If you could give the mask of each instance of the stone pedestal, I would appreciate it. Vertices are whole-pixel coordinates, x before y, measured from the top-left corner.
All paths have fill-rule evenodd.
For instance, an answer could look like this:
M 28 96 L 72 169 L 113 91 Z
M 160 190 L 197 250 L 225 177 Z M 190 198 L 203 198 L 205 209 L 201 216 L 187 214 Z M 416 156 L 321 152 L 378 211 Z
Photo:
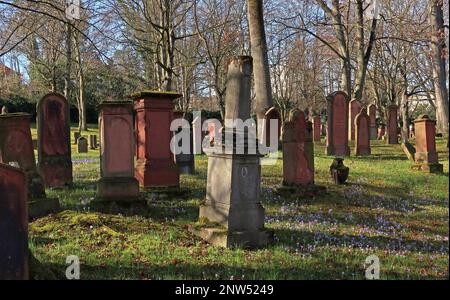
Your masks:
M 378 134 L 377 124 L 376 120 L 377 112 L 377 108 L 375 104 L 371 104 L 368 108 L 368 113 L 370 120 L 370 139 L 373 140 L 377 140 Z
M 29 280 L 28 247 L 28 223 L 27 200 L 28 195 L 26 174 L 19 169 L 0 163 L 0 280 Z
M 314 142 L 321 142 L 321 129 L 322 125 L 321 118 L 320 116 L 314 116 L 313 119 L 313 138 Z
M 349 133 L 348 123 L 349 115 L 349 103 L 348 96 L 343 92 L 335 92 L 327 97 L 328 104 L 327 113 L 328 111 L 327 132 L 327 140 L 326 155 L 341 156 L 350 156 L 349 139 L 348 135 Z
M 152 92 L 143 92 L 134 95 L 136 116 L 136 120 L 137 162 L 135 170 L 135 177 L 139 182 L 141 187 L 148 189 L 155 188 L 178 188 L 180 181 L 179 171 L 174 161 L 174 154 L 172 153 L 170 143 L 173 136 L 170 126 L 173 119 L 174 100 L 182 96 L 176 93 Z
M 202 238 L 215 245 L 232 248 L 236 247 L 253 248 L 264 247 L 273 241 L 273 233 L 264 229 L 265 213 L 260 201 L 260 185 L 261 177 L 260 154 L 248 154 L 258 152 L 250 147 L 247 139 L 241 139 L 242 135 L 248 136 L 244 133 L 228 127 L 226 121 L 225 130 L 233 132 L 232 139 L 227 139 L 220 141 L 215 140 L 215 146 L 204 150 L 208 156 L 208 173 L 206 198 L 205 202 L 200 208 L 200 219 L 198 224 L 190 227 L 190 231 Z M 250 118 L 250 87 L 252 71 L 252 57 L 236 57 L 231 61 L 228 71 L 228 77 L 226 103 L 226 120 L 235 120 L 240 119 L 244 121 Z M 245 154 L 235 154 L 240 147 L 247 149 Z M 233 145 L 231 153 L 225 150 L 227 145 L 230 141 Z M 244 140 L 244 145 L 236 144 Z
M 70 130 L 69 107 L 68 101 L 61 95 L 55 93 L 44 96 L 39 102 L 37 108 L 38 153 L 38 170 L 42 177 L 46 186 L 53 188 L 61 188 L 70 186 L 73 182 L 70 137 Z
M 435 139 L 436 133 L 436 121 L 430 119 L 428 115 L 424 115 L 415 120 L 416 147 L 415 160 L 415 164 L 411 169 L 431 173 L 443 173 L 443 165 L 439 163 L 438 154 L 436 148 L 436 143 Z
M 349 139 L 350 141 L 354 141 L 355 139 L 355 121 L 356 117 L 360 112 L 362 108 L 362 103 L 357 100 L 352 100 L 349 105 L 349 121 L 348 119 L 349 125 Z
M 394 145 L 399 143 L 398 136 L 398 106 L 396 105 L 390 105 L 388 108 L 388 114 L 387 127 L 386 132 L 387 136 L 386 140 L 387 144 L 389 144 Z
M 355 146 L 355 156 L 366 156 L 371 155 L 370 132 L 370 117 L 366 114 L 366 109 L 362 109 L 360 113 L 356 116 L 355 121 L 355 139 L 356 137 Z
M 139 183 L 134 177 L 134 164 L 135 142 L 133 131 L 133 104 L 130 102 L 121 102 L 105 101 L 99 107 L 101 111 L 99 120 L 101 163 L 101 178 L 97 184 L 99 200 L 103 201 L 124 202 L 131 202 L 136 201 L 139 197 Z
M 59 210 L 60 206 L 57 199 L 47 199 L 45 192 L 44 183 L 37 171 L 36 162 L 32 142 L 30 126 L 30 115 L 22 113 L 0 115 L 0 147 L 1 161 L 6 164 L 11 163 L 17 163 L 20 168 L 26 173 L 27 178 L 29 206 L 29 214 L 30 218 L 38 218 Z

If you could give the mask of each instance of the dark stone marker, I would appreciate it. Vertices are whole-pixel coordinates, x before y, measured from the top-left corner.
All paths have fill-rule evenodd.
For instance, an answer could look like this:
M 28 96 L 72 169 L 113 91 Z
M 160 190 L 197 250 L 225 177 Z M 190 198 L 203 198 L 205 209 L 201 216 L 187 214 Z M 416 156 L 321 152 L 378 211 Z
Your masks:
M 343 92 L 335 92 L 327 97 L 328 105 L 327 142 L 326 155 L 343 156 L 350 156 L 349 139 L 348 135 L 349 133 L 348 125 L 349 113 L 349 103 L 348 96 Z
M 16 113 L 12 114 L 0 115 L 0 147 L 1 161 L 6 164 L 11 163 L 17 163 L 21 169 L 27 174 L 28 187 L 29 211 L 30 218 L 37 218 L 59 210 L 60 208 L 59 203 L 57 199 L 47 199 L 45 192 L 44 184 L 43 180 L 37 171 L 36 162 L 33 147 L 30 126 L 30 115 L 22 113 Z
M 47 187 L 56 188 L 60 188 L 70 186 L 73 182 L 73 170 L 71 156 L 70 133 L 69 105 L 67 100 L 61 95 L 54 93 L 44 96 L 39 102 L 37 107 L 38 151 L 38 169 Z
M 321 117 L 319 116 L 314 116 L 313 119 L 313 138 L 314 142 L 321 142 L 321 126 L 322 128 Z
M 82 135 L 78 132 L 74 132 L 73 134 L 74 138 L 74 145 L 77 145 L 78 141 L 78 140 L 81 136 Z
M 370 134 L 370 118 L 367 114 L 366 109 L 363 108 L 360 113 L 356 116 L 355 121 L 355 139 L 356 137 L 355 146 L 355 156 L 364 156 L 371 155 Z
M 0 280 L 29 280 L 28 252 L 28 237 L 27 184 L 26 174 L 19 169 L 0 163 Z
M 388 108 L 388 123 L 386 132 L 387 136 L 387 143 L 391 145 L 394 145 L 399 143 L 398 136 L 398 106 L 396 105 L 390 105 Z
M 186 128 L 183 130 L 189 130 L 190 132 L 190 146 L 189 153 L 183 153 L 177 154 L 175 158 L 177 166 L 178 166 L 180 174 L 195 174 L 195 159 L 193 145 L 193 132 L 191 128 L 187 129 Z M 174 112 L 174 119 L 184 119 L 184 113 L 182 112 Z M 174 145 L 182 148 L 182 141 L 179 141 L 179 145 Z M 179 130 L 181 131 L 182 129 L 180 126 Z
M 90 135 L 89 138 L 90 149 L 92 150 L 96 150 L 98 145 L 97 139 L 97 135 Z
M 130 202 L 137 200 L 139 197 L 139 183 L 134 177 L 134 166 L 135 138 L 133 132 L 133 106 L 132 102 L 117 102 L 109 101 L 102 103 L 99 107 L 101 110 L 99 121 L 99 127 L 101 139 L 101 178 L 97 185 L 99 198 L 101 201 Z
M 438 153 L 437 153 L 435 136 L 436 138 L 436 121 L 430 119 L 428 115 L 423 115 L 418 118 L 415 122 L 416 144 L 415 165 L 411 169 L 431 173 L 443 173 L 443 165 L 439 163 Z
M 77 146 L 77 152 L 80 153 L 88 153 L 88 141 L 85 137 L 81 137 L 78 139 Z

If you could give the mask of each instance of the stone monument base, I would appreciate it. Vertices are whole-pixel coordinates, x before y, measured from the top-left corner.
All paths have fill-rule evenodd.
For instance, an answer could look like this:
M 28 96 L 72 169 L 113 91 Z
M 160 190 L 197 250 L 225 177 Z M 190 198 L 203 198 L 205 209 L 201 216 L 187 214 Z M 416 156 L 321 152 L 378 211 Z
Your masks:
M 52 213 L 56 213 L 60 211 L 61 209 L 60 204 L 58 199 L 54 198 L 49 198 L 51 199 L 33 199 L 28 202 L 28 206 L 29 216 L 30 219 L 35 219 L 40 218 Z
M 277 194 L 284 197 L 311 197 L 320 195 L 328 193 L 327 192 L 327 188 L 323 186 L 320 186 L 312 184 L 311 185 L 299 186 L 293 186 L 283 185 L 279 187 L 278 187 L 274 190 L 276 194 Z
M 443 173 L 443 165 L 441 164 L 416 164 L 411 167 L 412 170 L 427 173 L 439 174 Z
M 273 243 L 274 237 L 273 232 L 266 230 L 244 231 L 230 231 L 220 226 L 214 227 L 204 227 L 190 226 L 189 231 L 202 239 L 213 245 L 225 248 L 233 248 L 256 249 L 263 248 Z
M 139 183 L 134 177 L 126 178 L 115 177 L 113 178 L 102 178 L 98 181 L 97 185 L 98 197 L 97 201 L 104 202 L 112 201 L 113 202 L 131 202 L 139 200 Z

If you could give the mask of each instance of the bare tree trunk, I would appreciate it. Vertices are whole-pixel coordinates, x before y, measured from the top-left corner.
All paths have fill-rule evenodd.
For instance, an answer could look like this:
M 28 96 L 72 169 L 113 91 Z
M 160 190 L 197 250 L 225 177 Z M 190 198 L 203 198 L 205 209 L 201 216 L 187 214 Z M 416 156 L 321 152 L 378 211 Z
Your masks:
M 401 132 L 402 140 L 403 143 L 407 143 L 409 140 L 409 136 L 410 132 L 409 127 L 409 97 L 406 90 L 405 90 L 402 96 L 401 113 L 402 119 L 402 123 L 403 123 Z
M 449 111 L 448 92 L 446 84 L 446 65 L 445 50 L 446 46 L 445 41 L 445 33 L 443 13 L 443 0 L 433 0 L 431 11 L 432 35 L 432 43 L 431 43 L 433 59 L 433 72 L 436 102 L 437 128 L 438 132 L 448 136 L 449 132 Z
M 267 50 L 267 44 L 264 23 L 263 7 L 264 8 L 263 0 L 248 0 L 248 17 L 251 45 L 251 51 L 253 59 L 254 74 L 256 101 L 256 112 L 258 119 L 263 119 L 267 109 L 273 106 L 272 92 L 270 76 L 269 62 Z
M 76 45 L 76 58 L 78 66 L 78 70 L 79 90 L 78 106 L 79 118 L 79 130 L 82 131 L 87 131 L 88 129 L 86 117 L 87 117 L 86 109 L 86 105 L 84 95 L 84 74 L 83 70 L 81 54 L 80 47 L 78 39 L 75 39 Z
M 71 76 L 72 56 L 72 28 L 70 24 L 71 23 L 67 23 L 67 39 L 66 44 L 67 42 L 66 48 L 67 46 L 66 53 L 66 57 L 67 60 L 66 65 L 66 71 L 65 84 L 64 95 L 66 99 L 70 102 L 69 97 L 70 99 L 71 89 Z

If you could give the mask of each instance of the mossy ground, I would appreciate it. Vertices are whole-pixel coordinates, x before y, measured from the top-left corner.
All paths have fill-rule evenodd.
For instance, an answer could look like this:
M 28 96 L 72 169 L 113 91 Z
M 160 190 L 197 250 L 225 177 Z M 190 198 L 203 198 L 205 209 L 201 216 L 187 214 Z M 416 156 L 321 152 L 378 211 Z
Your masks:
M 382 279 L 448 279 L 449 249 L 449 203 L 448 152 L 445 141 L 438 140 L 439 155 L 445 171 L 444 175 L 421 174 L 410 170 L 411 163 L 403 153 L 400 146 L 388 146 L 381 142 L 373 142 L 373 156 L 346 159 L 345 163 L 351 170 L 348 185 L 339 186 L 333 185 L 328 170 L 333 158 L 324 155 L 324 144 L 316 144 L 316 183 L 327 187 L 330 193 L 312 198 L 282 199 L 271 190 L 282 182 L 282 167 L 281 160 L 274 166 L 263 166 L 262 199 L 266 212 L 266 226 L 275 232 L 276 243 L 266 249 L 255 251 L 221 249 L 207 244 L 189 233 L 188 225 L 198 221 L 198 208 L 205 195 L 207 156 L 197 156 L 196 161 L 197 175 L 182 176 L 180 185 L 191 190 L 190 198 L 155 201 L 146 209 L 111 210 L 111 214 L 94 212 L 89 205 L 96 193 L 96 182 L 99 177 L 99 150 L 91 151 L 87 154 L 77 154 L 74 146 L 73 151 L 75 185 L 69 190 L 47 190 L 49 197 L 58 197 L 64 209 L 62 213 L 37 220 L 30 224 L 30 247 L 33 254 L 44 266 L 56 272 L 59 277 L 64 277 L 66 256 L 77 255 L 81 260 L 81 279 L 318 279 L 364 279 L 366 257 L 376 254 L 380 259 Z

